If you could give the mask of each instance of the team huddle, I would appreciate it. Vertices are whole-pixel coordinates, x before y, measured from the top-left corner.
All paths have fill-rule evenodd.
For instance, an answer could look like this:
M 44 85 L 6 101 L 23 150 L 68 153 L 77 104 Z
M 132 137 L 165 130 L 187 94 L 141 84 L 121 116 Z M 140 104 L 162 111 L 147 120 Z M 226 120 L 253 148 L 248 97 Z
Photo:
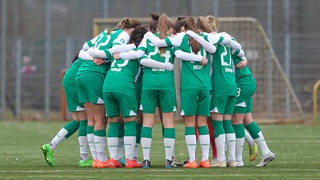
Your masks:
M 142 26 L 138 19 L 124 18 L 113 30 L 104 30 L 97 36 L 85 43 L 80 51 L 75 57 L 71 66 L 64 75 L 63 84 L 66 96 L 68 109 L 71 113 L 73 120 L 65 125 L 49 143 L 41 146 L 46 161 L 49 165 L 54 166 L 53 152 L 57 145 L 78 131 L 78 138 L 80 150 L 79 166 L 98 168 L 148 168 L 152 167 L 150 154 L 152 141 L 152 130 L 155 120 L 155 113 L 158 108 L 162 126 L 162 132 L 165 154 L 165 168 L 174 168 L 180 166 L 175 157 L 174 148 L 176 135 L 174 117 L 178 102 L 185 127 L 185 139 L 188 155 L 188 159 L 181 164 L 185 168 L 236 167 L 244 166 L 242 154 L 245 139 L 249 146 L 249 160 L 255 160 L 260 147 L 262 157 L 257 166 L 264 167 L 276 157 L 270 150 L 258 125 L 252 119 L 252 97 L 256 89 L 256 82 L 247 64 L 247 60 L 239 42 L 229 34 L 225 32 L 217 32 L 217 27 L 214 16 L 200 17 L 182 16 L 173 21 L 164 14 L 151 14 L 152 18 L 148 26 Z M 176 87 L 174 77 L 176 72 L 180 73 L 180 102 L 176 100 Z M 199 141 L 201 152 L 201 159 L 197 161 L 196 156 L 197 141 Z M 143 162 L 138 162 L 138 153 L 141 145 L 142 150 Z M 212 149 L 212 157 L 209 157 L 210 145 Z M 173 64 L 181 64 L 175 68 Z

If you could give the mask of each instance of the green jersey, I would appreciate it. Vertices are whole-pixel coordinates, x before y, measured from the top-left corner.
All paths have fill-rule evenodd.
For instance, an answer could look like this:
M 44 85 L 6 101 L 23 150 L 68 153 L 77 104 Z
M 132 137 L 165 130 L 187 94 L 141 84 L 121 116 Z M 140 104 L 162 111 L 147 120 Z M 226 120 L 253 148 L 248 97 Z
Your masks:
M 91 45 L 94 47 L 99 49 L 100 50 L 105 50 L 110 48 L 113 46 L 113 42 L 123 30 L 121 29 L 117 29 L 119 30 L 112 31 L 108 36 L 107 32 L 104 31 L 99 34 L 95 39 L 95 41 L 93 44 L 89 44 L 89 46 Z M 81 76 L 83 74 L 93 72 L 99 73 L 106 74 L 110 67 L 110 65 L 111 64 L 107 63 L 101 65 L 97 65 L 91 60 L 86 60 L 88 61 L 84 61 L 78 71 L 77 76 Z M 92 41 L 87 41 L 90 42 Z
M 125 94 L 131 94 L 134 90 L 135 92 L 135 83 L 139 75 L 140 69 L 140 65 L 138 61 L 136 60 L 131 60 L 117 59 L 119 60 L 114 60 L 112 61 L 110 69 L 107 74 L 105 81 L 104 80 L 103 92 L 119 92 Z
M 231 56 L 231 51 L 229 46 L 218 44 L 217 47 L 216 51 L 213 55 L 212 66 L 212 74 L 211 78 L 212 84 L 212 91 L 214 91 L 217 97 L 218 96 L 234 96 L 236 95 L 237 87 L 235 79 L 234 66 Z
M 237 68 L 235 68 L 235 74 L 236 80 L 240 79 L 242 77 L 252 75 L 250 68 L 247 66 L 245 66 L 245 67 L 241 69 Z M 237 50 L 233 52 L 232 57 L 234 64 L 236 65 L 241 61 L 243 60 L 241 58 L 237 56 L 239 54 L 240 50 Z
M 202 65 L 201 62 L 193 61 L 186 61 L 182 60 L 181 63 L 181 83 L 180 88 L 181 90 L 188 89 L 206 89 L 211 90 L 210 73 L 210 66 L 208 65 Z M 189 53 L 193 53 L 191 49 L 191 47 L 189 43 L 188 35 L 185 34 L 182 39 L 180 45 L 175 50 L 181 49 L 183 51 Z M 210 54 L 207 54 L 205 50 L 201 47 L 199 52 L 198 53 L 198 54 L 203 56 L 207 56 Z M 171 47 L 172 43 L 168 37 L 165 38 L 166 43 Z
M 173 71 L 169 71 L 161 68 L 156 68 L 144 67 L 144 73 L 143 77 L 142 90 L 164 90 L 175 91 L 174 80 L 174 75 Z M 146 58 L 155 60 L 160 62 L 165 63 L 169 62 L 173 64 L 174 62 L 174 53 L 171 47 L 166 47 L 164 48 L 165 50 L 163 54 L 161 54 L 159 48 L 154 46 L 150 41 L 151 40 L 144 39 L 138 49 L 144 51 L 146 55 L 141 58 Z M 155 35 L 158 36 L 158 34 Z

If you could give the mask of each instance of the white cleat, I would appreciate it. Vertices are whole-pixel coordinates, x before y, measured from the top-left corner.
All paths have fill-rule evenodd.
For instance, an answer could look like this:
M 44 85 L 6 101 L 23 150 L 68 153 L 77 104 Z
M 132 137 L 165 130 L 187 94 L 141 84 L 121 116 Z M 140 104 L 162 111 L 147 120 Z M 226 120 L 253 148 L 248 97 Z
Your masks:
M 258 167 L 264 167 L 265 166 L 270 162 L 275 159 L 275 155 L 271 152 L 269 154 L 262 158 L 262 159 L 259 164 L 255 165 Z
M 216 159 L 215 159 L 211 161 L 210 166 L 213 167 L 227 167 L 227 163 L 224 161 L 219 161 Z

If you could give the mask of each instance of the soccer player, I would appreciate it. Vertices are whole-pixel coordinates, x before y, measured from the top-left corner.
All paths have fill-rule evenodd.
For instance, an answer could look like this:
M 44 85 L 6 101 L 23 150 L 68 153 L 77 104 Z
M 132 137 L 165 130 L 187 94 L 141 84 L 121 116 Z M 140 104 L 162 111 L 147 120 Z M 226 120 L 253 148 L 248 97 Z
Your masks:
M 206 120 L 209 114 L 210 74 L 210 69 L 206 62 L 208 62 L 205 56 L 205 53 L 198 42 L 183 33 L 179 33 L 175 36 L 166 38 L 161 40 L 149 32 L 145 35 L 152 43 L 159 47 L 170 46 L 175 46 L 184 52 L 203 55 L 203 57 L 197 60 L 195 59 L 191 60 L 185 59 L 181 59 L 181 84 L 180 89 L 181 111 L 186 127 L 185 135 L 187 147 L 188 148 L 189 160 L 184 166 L 186 168 L 211 167 L 208 159 L 209 149 L 209 135 Z M 198 166 L 195 156 L 196 145 L 195 126 L 196 122 L 198 124 L 200 137 L 200 144 L 202 151 L 202 158 Z M 196 31 L 195 21 L 191 16 L 185 18 L 185 30 L 190 29 Z M 180 59 L 176 53 L 174 54 Z
M 72 135 L 78 130 L 78 138 L 80 150 L 80 157 L 79 166 L 92 166 L 92 159 L 89 158 L 88 153 L 88 145 L 86 128 L 87 128 L 87 119 L 85 111 L 83 104 L 79 103 L 78 94 L 75 81 L 76 74 L 83 60 L 78 57 L 78 53 L 74 58 L 71 66 L 66 72 L 63 79 L 63 87 L 65 91 L 68 109 L 71 113 L 72 118 L 73 120 L 65 125 L 54 137 L 49 144 L 44 144 L 41 148 L 43 152 L 45 159 L 49 165 L 53 166 L 54 164 L 53 154 L 53 150 L 63 141 L 68 138 Z
M 256 82 L 248 66 L 246 66 L 247 60 L 244 56 L 243 58 L 238 57 L 239 52 L 245 54 L 241 51 L 234 51 L 232 55 L 233 60 L 236 67 L 235 69 L 237 86 L 238 87 L 237 92 L 237 100 L 235 104 L 234 113 L 232 120 L 234 129 L 236 133 L 237 140 L 236 153 L 236 158 L 237 166 L 243 166 L 242 153 L 245 135 L 244 125 L 248 131 L 255 141 L 256 141 L 262 152 L 262 158 L 259 164 L 257 164 L 257 167 L 264 167 L 276 157 L 269 149 L 259 126 L 253 121 L 252 116 L 252 97 L 255 92 L 256 88 Z
M 126 29 L 126 25 L 131 21 L 127 18 L 124 18 L 117 26 L 121 28 L 113 31 L 109 34 L 105 30 L 92 40 L 87 42 L 83 47 L 82 53 L 89 55 L 88 61 L 84 61 L 80 67 L 77 74 L 77 84 L 79 91 L 79 96 L 80 102 L 83 102 L 88 116 L 88 127 L 87 129 L 89 146 L 94 160 L 93 163 L 93 167 L 99 168 L 103 168 L 107 167 L 109 163 L 106 156 L 106 120 L 102 89 L 106 74 L 110 66 L 110 63 L 106 63 L 103 61 L 99 63 L 90 60 L 95 60 L 89 53 L 89 47 L 93 47 L 102 50 L 110 48 L 113 46 L 113 41 L 118 38 L 118 41 L 123 41 L 123 37 L 121 35 Z
M 219 35 L 223 37 L 226 42 L 222 43 L 221 42 L 222 39 L 213 34 L 207 34 L 209 41 L 211 45 L 208 51 L 211 49 L 217 51 L 213 54 L 212 67 L 212 73 L 211 77 L 212 89 L 211 105 L 210 109 L 213 129 L 214 129 L 214 134 L 215 142 L 217 150 L 217 158 L 211 162 L 211 167 L 226 167 L 227 165 L 231 167 L 236 167 L 235 156 L 235 134 L 232 126 L 231 117 L 233 110 L 235 101 L 236 89 L 236 85 L 235 78 L 233 70 L 233 64 L 230 51 L 231 47 L 235 49 L 240 49 L 241 45 L 235 41 L 231 40 L 231 36 L 226 33 L 219 33 Z M 187 34 L 200 41 L 206 44 L 208 43 L 203 40 L 197 34 L 191 31 L 187 31 Z M 227 144 L 228 154 L 228 160 L 226 163 L 225 146 L 225 140 Z

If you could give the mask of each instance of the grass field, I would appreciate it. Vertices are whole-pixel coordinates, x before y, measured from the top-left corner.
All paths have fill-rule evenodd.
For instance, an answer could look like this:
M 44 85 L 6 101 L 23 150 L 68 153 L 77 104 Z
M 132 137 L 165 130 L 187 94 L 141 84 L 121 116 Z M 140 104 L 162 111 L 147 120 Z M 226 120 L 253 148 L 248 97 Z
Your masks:
M 210 178 L 221 179 L 320 179 L 320 126 L 284 125 L 276 125 L 260 126 L 270 148 L 276 154 L 276 159 L 267 166 L 262 168 L 255 167 L 261 157 L 253 161 L 248 161 L 248 148 L 245 143 L 244 153 L 245 167 L 241 168 L 231 168 L 185 169 L 181 167 L 174 169 L 164 169 L 164 152 L 163 143 L 161 135 L 161 127 L 158 123 L 154 128 L 153 133 L 153 141 L 151 155 L 152 168 L 148 169 L 127 169 L 123 168 L 113 169 L 100 169 L 84 168 L 78 167 L 78 158 L 79 154 L 78 143 L 75 135 L 59 145 L 55 151 L 55 167 L 49 167 L 44 160 L 40 147 L 43 143 L 48 143 L 57 132 L 66 122 L 22 122 L 0 121 L 0 179 L 152 179 L 206 179 Z M 187 152 L 184 139 L 184 125 L 179 123 L 176 126 L 176 143 L 175 152 L 178 160 L 183 161 L 187 156 Z M 200 158 L 200 148 L 197 148 L 197 157 Z M 143 155 L 140 153 L 140 162 Z

